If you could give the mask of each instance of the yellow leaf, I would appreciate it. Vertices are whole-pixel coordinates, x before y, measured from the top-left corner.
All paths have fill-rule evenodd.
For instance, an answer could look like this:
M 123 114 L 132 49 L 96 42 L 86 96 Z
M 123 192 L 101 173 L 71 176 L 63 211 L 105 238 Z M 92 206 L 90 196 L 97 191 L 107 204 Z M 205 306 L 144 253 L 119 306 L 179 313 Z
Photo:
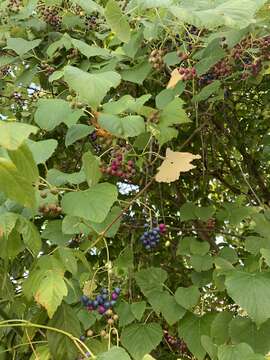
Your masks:
M 144 356 L 142 360 L 157 360 L 151 356 L 151 355 L 148 354 Z
M 91 280 L 87 281 L 86 281 L 83 288 L 83 293 L 89 297 L 91 297 L 94 291 L 96 290 L 97 286 L 97 285 L 94 279 Z
M 195 159 L 200 159 L 201 157 L 200 155 L 196 155 L 189 153 L 179 152 L 175 152 L 167 148 L 166 153 L 166 158 L 158 169 L 159 170 L 155 177 L 157 182 L 165 182 L 169 183 L 178 180 L 181 172 L 187 172 L 196 167 L 196 166 L 190 163 Z
M 167 88 L 174 88 L 178 82 L 182 80 L 182 74 L 181 76 L 177 68 L 173 70 L 171 74 L 171 77 L 167 86 Z

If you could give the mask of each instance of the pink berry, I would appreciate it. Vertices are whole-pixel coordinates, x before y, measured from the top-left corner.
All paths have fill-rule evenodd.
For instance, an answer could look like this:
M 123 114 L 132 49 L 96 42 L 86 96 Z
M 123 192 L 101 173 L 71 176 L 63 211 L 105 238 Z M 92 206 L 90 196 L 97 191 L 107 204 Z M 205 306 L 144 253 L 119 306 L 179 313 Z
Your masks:
M 160 225 L 159 223 L 159 228 L 162 233 L 166 231 L 166 225 L 162 223 Z
M 117 300 L 118 298 L 118 294 L 114 292 L 113 292 L 111 296 L 112 300 Z
M 98 308 L 99 315 L 100 314 L 104 314 L 106 311 L 105 307 L 102 305 L 101 304 Z

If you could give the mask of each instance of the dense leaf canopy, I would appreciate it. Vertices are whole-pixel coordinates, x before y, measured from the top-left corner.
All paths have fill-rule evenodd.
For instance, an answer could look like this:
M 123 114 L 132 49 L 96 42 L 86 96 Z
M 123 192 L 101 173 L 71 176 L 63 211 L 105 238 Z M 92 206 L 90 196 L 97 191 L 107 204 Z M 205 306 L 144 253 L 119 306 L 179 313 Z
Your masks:
M 262 0 L 1 0 L 0 5 L 0 259 L 0 360 L 72 360 L 85 359 L 108 360 L 264 360 L 270 353 L 269 329 L 270 323 L 270 106 L 269 68 L 270 58 L 269 1 Z

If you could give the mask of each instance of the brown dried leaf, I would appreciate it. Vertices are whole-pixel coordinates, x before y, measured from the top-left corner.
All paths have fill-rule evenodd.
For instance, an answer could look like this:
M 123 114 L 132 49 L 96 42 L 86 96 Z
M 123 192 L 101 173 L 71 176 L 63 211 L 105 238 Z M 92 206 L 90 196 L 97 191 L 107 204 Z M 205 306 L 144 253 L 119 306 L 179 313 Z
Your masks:
M 196 167 L 196 166 L 190 163 L 195 159 L 200 159 L 201 157 L 200 155 L 196 155 L 189 153 L 179 152 L 175 152 L 167 148 L 166 153 L 166 158 L 158 169 L 158 173 L 156 174 L 155 179 L 158 182 L 165 182 L 170 183 L 175 181 L 179 179 L 181 172 L 187 172 Z
M 180 74 L 177 68 L 173 70 L 171 74 L 171 77 L 167 86 L 167 88 L 174 88 L 177 84 L 178 82 L 182 80 L 182 75 L 180 75 Z

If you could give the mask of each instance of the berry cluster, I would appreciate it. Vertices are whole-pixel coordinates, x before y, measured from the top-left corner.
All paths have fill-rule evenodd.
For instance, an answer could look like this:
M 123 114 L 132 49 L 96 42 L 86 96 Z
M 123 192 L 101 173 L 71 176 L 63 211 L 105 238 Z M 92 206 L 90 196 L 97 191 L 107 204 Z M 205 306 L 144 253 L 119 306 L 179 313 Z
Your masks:
M 8 10 L 12 12 L 16 12 L 15 13 L 19 11 L 22 5 L 22 0 L 9 0 L 8 4 L 7 5 Z
M 155 248 L 158 244 L 160 240 L 160 235 L 166 232 L 166 225 L 164 224 L 160 224 L 156 227 L 148 230 L 146 230 L 140 238 L 140 240 L 145 248 L 145 249 L 150 250 L 153 248 Z M 149 224 L 145 224 L 146 229 L 147 228 Z
M 43 20 L 49 25 L 56 29 L 59 29 L 61 26 L 62 21 L 62 17 L 59 15 L 59 11 L 57 7 L 53 6 L 45 6 L 45 4 L 43 3 L 41 3 L 38 8 Z
M 82 233 L 78 234 L 77 234 L 68 242 L 68 246 L 71 248 L 78 248 L 79 246 L 83 241 L 85 239 Z
M 61 207 L 56 204 L 52 203 L 47 205 L 44 204 L 39 207 L 39 212 L 43 214 L 44 216 L 55 217 L 59 216 L 62 212 L 62 207 Z
M 9 74 L 11 70 L 10 66 L 3 66 L 2 68 L 1 66 L 0 73 L 0 79 L 3 78 Z
M 152 51 L 149 58 L 149 62 L 153 67 L 153 68 L 157 70 L 161 70 L 163 68 L 164 64 L 163 55 L 164 57 L 164 52 L 165 51 L 156 49 Z
M 42 62 L 41 65 L 40 64 L 42 70 L 44 71 L 45 75 L 50 76 L 55 70 L 56 69 L 52 66 L 44 62 Z
M 95 132 L 94 130 L 89 136 L 90 140 L 92 141 L 96 141 L 98 137 L 97 134 L 96 130 Z
M 16 103 L 20 106 L 26 105 L 25 104 L 25 103 L 24 99 L 23 99 L 21 94 L 17 92 L 14 92 L 12 95 L 12 97 L 15 103 Z
M 114 313 L 112 309 L 108 309 L 105 313 L 105 314 L 107 325 L 112 326 L 117 322 L 119 318 L 117 314 Z M 93 337 L 95 334 L 93 330 L 92 329 L 88 329 L 85 333 L 85 335 L 81 335 L 80 338 L 81 341 L 85 341 L 87 339 L 85 338 Z M 106 338 L 108 334 L 107 333 L 105 329 L 102 329 L 99 334 L 102 337 Z
M 115 305 L 121 291 L 121 289 L 119 288 L 115 288 L 110 297 L 107 289 L 103 288 L 100 293 L 100 294 L 96 296 L 94 300 L 90 299 L 85 295 L 81 296 L 81 301 L 84 306 L 86 306 L 87 310 L 90 311 L 97 310 L 99 314 L 103 315 L 104 314 L 110 309 L 112 309 Z
M 96 29 L 97 25 L 97 17 L 95 16 L 86 16 L 85 19 L 85 25 L 87 29 L 88 30 L 92 30 Z
M 181 353 L 181 354 L 185 354 L 188 352 L 188 348 L 186 344 L 183 340 L 169 334 L 167 330 L 165 330 L 163 332 L 164 334 L 164 338 L 165 340 L 169 345 L 174 350 Z
M 213 231 L 215 228 L 216 224 L 216 220 L 213 218 L 211 218 L 207 220 L 206 225 L 208 231 Z
M 129 160 L 125 163 L 123 155 L 121 151 L 118 150 L 112 154 L 112 158 L 110 164 L 106 167 L 107 166 L 102 166 L 101 171 L 105 174 L 106 174 L 122 178 L 123 179 L 129 180 L 136 174 L 135 165 L 133 160 Z
M 196 69 L 193 67 L 183 68 L 185 67 L 180 67 L 178 70 L 180 75 L 182 75 L 182 79 L 185 80 L 191 80 L 195 78 L 196 78 Z

